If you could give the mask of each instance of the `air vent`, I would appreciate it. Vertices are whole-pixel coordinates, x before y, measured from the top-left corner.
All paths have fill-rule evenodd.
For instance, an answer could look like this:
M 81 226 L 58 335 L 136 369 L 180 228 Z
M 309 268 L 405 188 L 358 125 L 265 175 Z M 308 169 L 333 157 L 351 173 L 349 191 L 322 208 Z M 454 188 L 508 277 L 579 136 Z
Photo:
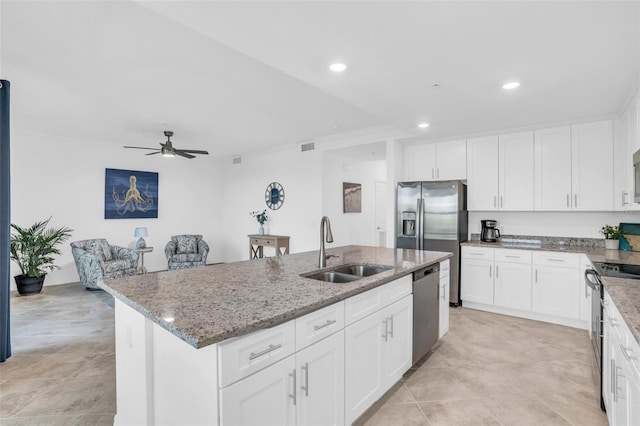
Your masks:
M 315 149 L 314 142 L 308 142 L 310 143 L 305 143 L 301 145 L 301 151 L 303 152 L 310 151 Z
M 242 161 L 242 159 L 239 155 L 238 157 L 234 157 L 232 161 L 233 164 L 240 164 Z

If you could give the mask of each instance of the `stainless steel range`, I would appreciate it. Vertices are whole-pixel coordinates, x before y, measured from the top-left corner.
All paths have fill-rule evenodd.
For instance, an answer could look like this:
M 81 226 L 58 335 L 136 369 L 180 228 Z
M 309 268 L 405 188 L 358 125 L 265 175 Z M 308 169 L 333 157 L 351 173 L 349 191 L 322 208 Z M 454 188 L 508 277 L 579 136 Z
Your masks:
M 602 410 L 605 410 L 604 401 L 602 397 L 602 371 L 603 317 L 604 286 L 601 277 L 610 277 L 632 279 L 640 279 L 640 265 L 620 264 L 616 263 L 598 262 L 593 262 L 594 269 L 587 269 L 585 272 L 585 279 L 587 284 L 592 290 L 592 303 L 591 330 L 592 344 L 600 373 L 601 405 Z

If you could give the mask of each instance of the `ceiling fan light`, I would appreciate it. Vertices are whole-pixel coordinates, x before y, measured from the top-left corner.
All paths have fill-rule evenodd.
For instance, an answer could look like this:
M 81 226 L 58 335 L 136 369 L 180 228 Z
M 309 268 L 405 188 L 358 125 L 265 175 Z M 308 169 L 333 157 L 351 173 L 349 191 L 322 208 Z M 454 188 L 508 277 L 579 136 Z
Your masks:
M 164 157 L 172 158 L 175 157 L 175 152 L 172 150 L 165 148 L 167 147 L 162 147 L 161 151 L 161 155 Z

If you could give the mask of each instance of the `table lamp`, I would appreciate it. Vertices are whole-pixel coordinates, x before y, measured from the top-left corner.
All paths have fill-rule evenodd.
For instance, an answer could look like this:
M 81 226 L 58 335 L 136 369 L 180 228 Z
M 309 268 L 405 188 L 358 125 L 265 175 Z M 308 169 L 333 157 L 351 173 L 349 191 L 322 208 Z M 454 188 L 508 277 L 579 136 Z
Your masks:
M 136 248 L 139 249 L 146 248 L 146 243 L 144 239 L 143 238 L 148 236 L 147 228 L 145 227 L 137 227 L 136 229 L 135 227 L 134 237 L 139 237 L 138 241 L 136 243 Z

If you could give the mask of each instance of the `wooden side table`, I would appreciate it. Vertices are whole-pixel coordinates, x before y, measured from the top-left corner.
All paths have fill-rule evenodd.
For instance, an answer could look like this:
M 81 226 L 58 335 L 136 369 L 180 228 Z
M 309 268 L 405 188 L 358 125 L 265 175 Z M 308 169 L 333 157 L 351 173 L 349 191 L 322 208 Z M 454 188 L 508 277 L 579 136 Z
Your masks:
M 144 255 L 145 253 L 149 253 L 153 251 L 153 247 L 145 247 L 147 248 L 134 249 L 134 251 L 140 255 L 141 259 L 140 258 L 141 261 L 138 269 L 141 274 L 145 274 L 147 273 L 147 269 L 144 265 Z
M 249 237 L 250 259 L 254 259 L 263 258 L 263 247 L 274 247 L 276 250 L 276 256 L 289 254 L 289 236 L 253 234 L 247 236 Z

